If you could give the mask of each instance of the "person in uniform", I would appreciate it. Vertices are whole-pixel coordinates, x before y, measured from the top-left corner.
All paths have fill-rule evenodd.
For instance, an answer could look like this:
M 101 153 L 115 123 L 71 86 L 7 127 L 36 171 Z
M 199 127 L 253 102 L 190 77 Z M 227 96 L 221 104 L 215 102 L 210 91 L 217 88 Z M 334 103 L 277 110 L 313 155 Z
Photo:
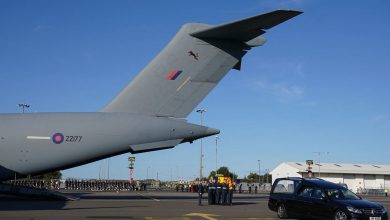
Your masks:
M 204 188 L 201 182 L 199 182 L 198 189 L 198 205 L 200 206 L 202 205 L 201 201 L 202 203 L 202 196 L 204 192 Z
M 214 180 L 213 178 L 210 178 L 208 186 L 208 204 L 210 205 L 215 204 L 215 193 L 216 189 L 215 185 Z
M 216 188 L 215 199 L 215 204 L 220 204 L 221 200 L 222 188 L 222 186 L 219 180 L 219 178 L 216 184 Z
M 225 180 L 222 184 L 222 199 L 221 197 L 222 203 L 221 201 L 222 205 L 226 205 L 227 204 L 228 188 L 226 181 Z

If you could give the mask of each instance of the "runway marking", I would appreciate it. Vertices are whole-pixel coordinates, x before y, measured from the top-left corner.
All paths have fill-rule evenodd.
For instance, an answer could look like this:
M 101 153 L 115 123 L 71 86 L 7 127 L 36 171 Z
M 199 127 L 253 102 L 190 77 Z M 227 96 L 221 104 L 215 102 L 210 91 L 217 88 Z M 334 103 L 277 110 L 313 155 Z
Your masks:
M 136 193 L 139 195 L 143 197 L 148 198 L 154 201 L 159 202 L 160 202 L 160 200 L 152 197 L 150 196 L 145 195 L 140 193 Z
M 217 218 L 213 218 L 213 217 L 217 217 L 219 216 L 214 214 L 200 213 L 190 213 L 183 216 L 197 217 L 201 217 L 208 220 L 217 220 Z

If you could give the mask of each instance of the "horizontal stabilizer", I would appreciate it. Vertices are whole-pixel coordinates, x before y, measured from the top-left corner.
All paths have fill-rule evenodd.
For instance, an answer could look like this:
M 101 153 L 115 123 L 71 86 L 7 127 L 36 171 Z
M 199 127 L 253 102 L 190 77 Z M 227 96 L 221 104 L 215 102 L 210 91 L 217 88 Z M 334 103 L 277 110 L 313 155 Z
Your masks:
M 191 35 L 198 38 L 215 39 L 234 40 L 244 42 L 246 42 L 264 33 L 265 33 L 264 29 L 269 29 L 300 14 L 303 12 L 288 10 L 277 10 L 272 12 L 260 15 L 255 16 L 240 20 L 216 26 L 192 33 Z
M 133 154 L 138 153 L 142 153 L 147 152 L 160 150 L 172 148 L 181 143 L 183 139 L 177 139 L 175 140 L 171 140 L 155 142 L 142 144 L 135 145 L 131 145 L 130 148 L 131 150 L 129 151 Z

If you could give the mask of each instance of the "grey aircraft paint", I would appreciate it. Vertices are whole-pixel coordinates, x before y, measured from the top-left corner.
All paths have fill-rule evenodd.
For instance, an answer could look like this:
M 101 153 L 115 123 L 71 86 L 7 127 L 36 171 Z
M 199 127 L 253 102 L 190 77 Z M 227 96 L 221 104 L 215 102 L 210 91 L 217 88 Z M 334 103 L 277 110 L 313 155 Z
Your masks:
M 189 123 L 185 119 L 193 110 L 231 69 L 240 69 L 241 60 L 248 50 L 253 47 L 262 45 L 266 40 L 261 35 L 268 29 L 302 13 L 295 11 L 278 10 L 269 13 L 248 18 L 217 26 L 202 24 L 187 24 L 183 26 L 172 40 L 151 63 L 146 66 L 101 112 L 89 113 L 50 113 L 0 114 L 0 181 L 28 175 L 69 168 L 127 152 L 138 153 L 172 148 L 181 143 L 190 142 L 203 137 L 218 134 L 219 130 Z

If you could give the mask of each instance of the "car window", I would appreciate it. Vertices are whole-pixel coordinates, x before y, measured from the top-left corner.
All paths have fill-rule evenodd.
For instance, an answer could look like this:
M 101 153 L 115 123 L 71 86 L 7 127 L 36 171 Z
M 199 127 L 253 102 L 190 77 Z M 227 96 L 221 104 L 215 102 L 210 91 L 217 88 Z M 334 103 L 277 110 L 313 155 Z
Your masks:
M 323 197 L 322 194 L 323 193 L 321 189 L 317 188 L 309 187 L 304 187 L 298 194 L 299 196 L 313 198 L 317 199 L 321 199 Z
M 294 181 L 292 180 L 282 180 L 284 179 L 277 181 L 277 184 L 274 189 L 273 193 L 282 193 L 293 194 L 294 192 Z
M 349 190 L 345 188 L 339 188 L 337 189 L 327 189 L 325 190 L 327 194 L 329 197 L 330 198 L 334 200 L 358 200 L 361 198 Z
M 310 197 L 311 194 L 313 189 L 311 188 L 303 188 L 298 194 L 299 196 L 306 197 Z
M 313 191 L 312 196 L 313 198 L 320 199 L 324 196 L 322 196 L 323 193 L 321 189 L 317 188 L 316 187 Z

